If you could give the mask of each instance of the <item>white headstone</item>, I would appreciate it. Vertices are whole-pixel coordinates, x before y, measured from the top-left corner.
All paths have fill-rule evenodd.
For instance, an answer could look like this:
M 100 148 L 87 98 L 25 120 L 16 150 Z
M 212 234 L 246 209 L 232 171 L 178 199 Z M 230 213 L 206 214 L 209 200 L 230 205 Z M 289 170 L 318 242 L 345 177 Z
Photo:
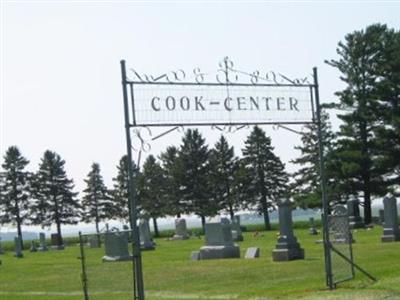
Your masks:
M 252 259 L 261 257 L 260 256 L 260 248 L 256 247 L 252 247 L 248 248 L 245 254 L 245 258 L 248 259 Z

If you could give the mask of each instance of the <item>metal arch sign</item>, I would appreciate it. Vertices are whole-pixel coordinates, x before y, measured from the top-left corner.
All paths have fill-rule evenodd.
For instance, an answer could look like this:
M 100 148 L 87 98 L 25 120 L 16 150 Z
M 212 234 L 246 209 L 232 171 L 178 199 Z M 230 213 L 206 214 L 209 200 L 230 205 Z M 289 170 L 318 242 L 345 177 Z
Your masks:
M 313 113 L 311 92 L 309 86 L 300 86 L 292 87 L 253 85 L 249 86 L 237 84 L 227 85 L 208 85 L 206 90 L 204 84 L 155 84 L 135 83 L 132 96 L 134 109 L 133 113 L 136 126 L 175 125 L 181 124 L 192 125 L 223 124 L 233 125 L 254 123 L 258 124 L 267 123 L 303 123 L 312 122 Z
M 135 181 L 133 177 L 131 127 L 139 127 L 164 126 L 176 126 L 157 137 L 162 136 L 180 126 L 219 125 L 226 125 L 230 128 L 236 125 L 267 124 L 295 124 L 316 123 L 318 130 L 318 143 L 323 210 L 324 249 L 326 281 L 329 288 L 333 288 L 331 253 L 333 249 L 329 241 L 329 230 L 327 220 L 329 213 L 329 206 L 326 190 L 326 180 L 324 168 L 323 141 L 319 100 L 317 69 L 313 68 L 313 79 L 311 84 L 307 78 L 292 79 L 280 73 L 271 72 L 261 73 L 260 71 L 246 72 L 236 69 L 229 59 L 225 58 L 214 73 L 204 73 L 197 67 L 192 72 L 193 80 L 188 80 L 185 72 L 181 70 L 174 71 L 156 76 L 141 74 L 132 69 L 127 72 L 124 59 L 121 63 L 122 90 L 123 94 L 125 127 L 129 177 L 128 181 L 130 220 L 133 236 L 132 243 L 134 251 L 133 255 L 134 281 L 133 287 L 135 299 L 144 300 L 144 291 L 141 254 L 140 247 L 133 246 L 140 244 L 139 232 L 137 224 L 137 202 L 135 190 Z M 138 134 L 142 144 L 143 138 Z
M 127 78 L 126 84 L 130 86 L 129 92 L 133 126 L 137 126 L 226 125 L 265 124 L 301 124 L 314 122 L 313 85 L 308 83 L 307 79 L 293 80 L 279 73 L 268 72 L 263 75 L 258 71 L 248 73 L 234 69 L 232 61 L 225 59 L 215 76 L 215 82 L 204 82 L 208 78 L 197 68 L 193 70 L 194 80 L 186 81 L 186 73 L 181 70 L 164 74 L 157 76 L 141 75 L 134 70 L 130 69 L 130 74 L 134 79 Z M 248 82 L 240 81 L 244 78 L 248 79 Z

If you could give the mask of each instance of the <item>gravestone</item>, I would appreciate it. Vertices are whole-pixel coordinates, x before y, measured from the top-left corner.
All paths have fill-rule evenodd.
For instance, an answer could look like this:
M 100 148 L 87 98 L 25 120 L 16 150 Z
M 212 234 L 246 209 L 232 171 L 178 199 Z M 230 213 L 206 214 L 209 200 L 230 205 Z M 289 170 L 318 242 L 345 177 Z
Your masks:
M 384 210 L 384 224 L 383 228 L 384 230 L 381 239 L 382 242 L 389 242 L 400 241 L 400 231 L 398 223 L 397 204 L 396 198 L 392 196 L 392 197 L 387 196 L 383 198 Z
M 273 251 L 272 255 L 273 261 L 287 261 L 297 259 L 304 259 L 304 249 L 301 248 L 299 243 L 297 242 L 297 238 L 294 236 L 292 222 L 292 209 L 290 201 L 288 200 L 280 201 L 278 203 L 279 211 L 279 221 L 280 233 L 276 247 Z
M 380 209 L 379 212 L 379 222 L 383 227 L 384 223 L 384 209 Z
M 59 233 L 53 233 L 55 234 L 51 234 L 51 249 L 56 250 L 64 250 L 65 248 L 61 235 L 57 234 Z
M 34 240 L 32 240 L 31 243 L 30 252 L 37 252 L 37 249 L 36 244 Z
M 101 248 L 100 235 L 93 235 L 89 237 L 89 247 L 92 248 Z
M 15 254 L 14 256 L 18 258 L 22 258 L 23 257 L 22 248 L 22 242 L 20 238 L 19 237 L 15 237 L 14 239 L 15 247 Z
M 349 217 L 349 223 L 350 229 L 363 228 L 365 227 L 365 225 L 361 216 L 360 217 L 359 203 L 358 199 L 354 198 L 347 201 L 347 209 Z
M 48 251 L 48 246 L 47 248 L 45 233 L 41 232 L 40 234 L 39 232 L 39 244 L 38 251 L 43 252 Z
M 228 219 L 224 218 L 219 219 L 221 220 L 216 220 L 211 223 L 205 223 L 205 239 L 206 245 L 200 248 L 199 255 L 201 260 L 205 259 L 236 258 L 240 258 L 240 250 L 239 246 L 234 244 L 232 238 L 231 225 Z
M 155 243 L 153 242 L 151 234 L 149 225 L 148 220 L 144 219 L 141 219 L 139 222 L 139 228 L 140 242 L 140 246 L 142 250 L 154 250 L 155 248 Z
M 310 217 L 309 220 L 310 225 L 309 232 L 310 235 L 318 235 L 318 231 L 316 227 L 315 226 L 314 218 L 312 217 Z
M 245 258 L 248 259 L 252 259 L 261 257 L 260 256 L 260 248 L 256 247 L 252 247 L 248 248 L 245 254 Z
M 125 261 L 132 260 L 132 256 L 129 254 L 128 245 L 128 235 L 123 232 L 113 231 L 109 231 L 105 233 L 105 238 L 104 242 L 105 248 L 105 255 L 102 259 L 103 262 L 108 262 Z
M 187 228 L 185 219 L 181 218 L 179 218 L 175 220 L 175 234 L 172 239 L 177 240 L 182 240 L 190 238 L 187 232 Z
M 231 225 L 232 229 L 232 235 L 233 241 L 243 241 L 243 236 L 240 224 L 240 216 L 234 216 L 234 218 Z

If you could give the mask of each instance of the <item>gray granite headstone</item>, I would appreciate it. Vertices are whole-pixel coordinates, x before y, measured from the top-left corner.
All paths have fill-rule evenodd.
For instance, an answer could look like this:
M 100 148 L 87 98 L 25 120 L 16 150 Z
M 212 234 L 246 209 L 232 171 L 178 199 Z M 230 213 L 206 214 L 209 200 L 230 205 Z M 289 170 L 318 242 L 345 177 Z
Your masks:
M 312 235 L 317 235 L 318 233 L 318 231 L 315 225 L 315 222 L 313 217 L 309 218 L 310 227 L 309 230 L 309 234 Z
M 383 198 L 384 210 L 384 223 L 383 230 L 384 228 L 383 234 L 381 238 L 382 242 L 389 242 L 400 241 L 400 231 L 398 223 L 398 219 L 397 204 L 396 198 L 392 196 L 392 197 L 387 196 Z
M 181 240 L 188 239 L 189 237 L 187 230 L 186 222 L 185 219 L 181 218 L 179 218 L 175 220 L 175 234 L 173 237 L 173 239 L 177 240 Z
M 360 217 L 359 203 L 358 199 L 354 198 L 347 201 L 347 209 L 349 217 L 349 223 L 350 229 L 363 228 L 365 227 L 365 225 L 361 216 Z
M 273 251 L 272 255 L 273 261 L 285 261 L 297 259 L 304 259 L 304 249 L 301 248 L 299 243 L 297 242 L 297 238 L 294 236 L 292 224 L 292 209 L 291 204 L 289 200 L 278 201 L 279 213 L 279 219 L 280 235 L 278 239 L 276 247 Z
M 45 252 L 43 251 L 48 251 L 48 249 L 46 241 L 45 233 L 41 232 L 40 234 L 39 232 L 39 244 L 38 251 Z
M 233 241 L 244 241 L 243 236 L 240 224 L 240 216 L 234 216 L 234 218 L 231 225 L 232 229 L 232 235 Z
M 214 221 L 211 223 L 205 223 L 205 239 L 206 245 L 200 248 L 200 259 L 208 259 L 231 258 L 240 258 L 240 250 L 239 246 L 235 245 L 232 238 L 231 225 L 228 219 L 224 218 L 220 218 L 222 219 Z
M 151 234 L 149 225 L 148 220 L 144 219 L 141 219 L 139 222 L 139 228 L 140 242 L 140 246 L 142 250 L 154 250 L 155 248 L 155 243 L 153 242 Z
M 100 235 L 94 235 L 89 237 L 89 247 L 92 248 L 101 248 Z
M 18 258 L 22 258 L 23 257 L 22 248 L 22 242 L 20 238 L 19 237 L 15 237 L 14 239 L 15 249 L 15 254 L 14 256 Z
M 34 240 L 32 240 L 31 243 L 30 252 L 37 252 L 37 249 L 36 244 Z
M 53 233 L 55 234 L 51 234 L 51 249 L 56 250 L 64 250 L 65 248 L 62 237 L 57 233 Z
M 261 257 L 260 256 L 260 248 L 256 247 L 252 247 L 248 248 L 245 254 L 245 258 L 248 259 L 252 259 Z
M 129 254 L 128 245 L 128 235 L 123 232 L 113 231 L 109 231 L 105 233 L 105 239 L 104 243 L 105 247 L 105 256 L 102 258 L 103 262 L 107 262 L 124 261 L 132 260 L 132 256 Z

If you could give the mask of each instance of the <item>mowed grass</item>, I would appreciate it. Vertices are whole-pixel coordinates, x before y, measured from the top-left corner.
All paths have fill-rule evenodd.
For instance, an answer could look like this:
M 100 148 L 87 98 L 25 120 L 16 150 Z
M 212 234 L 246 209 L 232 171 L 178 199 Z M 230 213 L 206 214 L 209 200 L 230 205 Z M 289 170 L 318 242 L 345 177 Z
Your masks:
M 252 233 L 245 233 L 245 241 L 240 243 L 242 259 L 233 259 L 198 261 L 189 261 L 190 253 L 199 249 L 203 244 L 203 240 L 196 238 L 184 241 L 168 241 L 164 239 L 157 239 L 157 250 L 143 252 L 144 281 L 147 299 L 326 299 L 400 299 L 400 243 L 380 243 L 381 227 L 377 227 L 371 230 L 359 230 L 354 233 L 356 242 L 353 246 L 355 262 L 379 279 L 374 283 L 357 271 L 355 280 L 340 284 L 336 290 L 330 291 L 325 288 L 324 262 L 322 245 L 314 242 L 322 236 L 310 236 L 307 230 L 296 230 L 296 234 L 306 254 L 306 259 L 287 262 L 272 262 L 271 254 L 276 242 L 276 231 L 262 232 L 262 236 L 255 237 Z M 12 251 L 0 256 L 3 263 L 0 267 L 0 299 L 20 300 L 25 299 L 83 299 L 81 280 L 81 267 L 79 257 L 79 247 L 70 245 L 65 251 L 51 251 L 44 253 L 33 253 L 25 252 L 22 259 L 14 258 Z M 102 263 L 103 249 L 86 249 L 90 299 L 113 300 L 132 299 L 132 262 Z M 255 246 L 261 248 L 261 258 L 253 260 L 243 259 L 246 248 Z

